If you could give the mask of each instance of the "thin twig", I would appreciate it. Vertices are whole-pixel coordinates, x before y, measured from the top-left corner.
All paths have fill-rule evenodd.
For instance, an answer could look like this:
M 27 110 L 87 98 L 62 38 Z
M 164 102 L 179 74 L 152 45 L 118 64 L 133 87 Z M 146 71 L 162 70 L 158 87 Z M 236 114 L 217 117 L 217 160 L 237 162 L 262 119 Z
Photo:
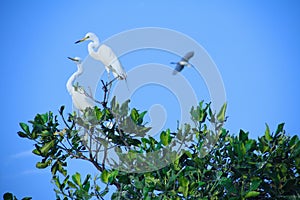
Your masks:
M 91 94 L 87 93 L 84 89 L 83 92 L 84 90 L 84 95 L 91 99 L 95 102 L 99 104 L 103 104 L 103 102 L 101 102 L 95 99 L 92 95 L 92 92 Z
M 107 108 L 107 100 L 106 100 L 108 89 L 107 88 L 107 84 L 105 84 L 103 80 L 101 80 L 103 87 L 102 88 L 104 92 L 104 96 L 103 100 L 102 105 L 104 108 Z

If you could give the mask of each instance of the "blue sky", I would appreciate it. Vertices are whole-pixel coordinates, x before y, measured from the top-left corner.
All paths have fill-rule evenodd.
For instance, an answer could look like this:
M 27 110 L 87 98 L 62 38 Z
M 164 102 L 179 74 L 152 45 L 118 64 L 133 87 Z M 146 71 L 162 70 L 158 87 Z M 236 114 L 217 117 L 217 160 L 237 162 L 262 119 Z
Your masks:
M 292 135 L 300 133 L 298 123 L 300 108 L 299 80 L 300 52 L 300 6 L 298 1 L 225 1 L 157 1 L 90 1 L 53 1 L 49 2 L 35 1 L 3 1 L 0 10 L 2 68 L 0 70 L 2 76 L 0 83 L 2 94 L 1 105 L 3 105 L 1 119 L 2 137 L 0 175 L 0 195 L 9 190 L 19 197 L 32 196 L 36 199 L 55 199 L 50 180 L 51 176 L 48 170 L 35 170 L 35 162 L 39 160 L 29 152 L 34 148 L 30 142 L 19 138 L 16 133 L 19 129 L 18 123 L 32 119 L 38 113 L 43 113 L 50 110 L 56 113 L 61 105 L 67 105 L 67 110 L 71 111 L 71 99 L 65 87 L 66 81 L 76 69 L 75 65 L 65 57 L 70 56 L 80 56 L 84 58 L 87 53 L 87 43 L 75 46 L 74 42 L 82 37 L 89 31 L 96 32 L 102 41 L 122 31 L 136 28 L 149 27 L 158 27 L 171 29 L 184 33 L 199 43 L 208 53 L 219 69 L 225 86 L 228 104 L 227 114 L 229 118 L 226 126 L 233 135 L 242 129 L 250 132 L 251 137 L 256 138 L 263 134 L 267 122 L 273 131 L 278 123 L 285 122 L 287 132 Z M 133 66 L 154 61 L 165 64 L 165 60 L 176 59 L 177 57 L 152 51 L 144 51 L 120 60 L 128 71 Z M 137 95 L 134 105 L 143 110 L 155 102 Z M 90 165 L 79 162 L 73 162 L 69 169 L 74 172 L 83 168 L 87 171 L 92 170 Z M 183 70 L 182 75 L 192 80 L 193 70 Z M 207 100 L 207 91 L 203 91 L 203 99 Z M 165 91 L 159 88 L 158 93 L 163 96 Z M 172 106 L 166 110 L 172 112 Z

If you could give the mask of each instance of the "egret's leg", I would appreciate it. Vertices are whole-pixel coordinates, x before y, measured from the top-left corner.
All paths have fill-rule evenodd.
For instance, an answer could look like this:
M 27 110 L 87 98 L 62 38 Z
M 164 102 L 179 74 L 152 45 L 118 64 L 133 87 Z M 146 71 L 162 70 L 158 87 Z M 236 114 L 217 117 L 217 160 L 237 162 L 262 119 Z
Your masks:
M 106 101 L 108 102 L 110 92 L 111 86 L 110 75 L 110 71 L 108 71 L 108 82 L 106 83 L 107 91 L 107 100 Z
M 107 85 L 107 98 L 106 102 L 108 102 L 110 93 L 111 85 Z
M 108 76 L 107 74 L 108 78 L 108 82 L 110 82 L 110 72 L 108 70 Z
M 115 77 L 114 79 L 109 82 L 108 83 L 107 85 L 111 86 L 114 81 L 118 79 L 118 77 Z

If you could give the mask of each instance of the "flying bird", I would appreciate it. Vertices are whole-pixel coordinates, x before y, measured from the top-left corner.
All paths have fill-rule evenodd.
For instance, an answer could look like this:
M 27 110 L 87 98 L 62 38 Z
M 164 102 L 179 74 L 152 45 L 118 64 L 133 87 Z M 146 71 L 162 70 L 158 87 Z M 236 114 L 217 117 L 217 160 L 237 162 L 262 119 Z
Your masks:
M 117 79 L 122 80 L 126 80 L 127 76 L 125 71 L 121 65 L 118 58 L 110 47 L 104 44 L 100 44 L 98 37 L 93 33 L 90 32 L 85 35 L 85 37 L 75 42 L 76 44 L 81 42 L 90 40 L 91 41 L 88 45 L 88 51 L 90 56 L 96 60 L 101 61 L 104 65 L 109 76 L 110 70 L 116 79 L 113 80 Z
M 194 51 L 189 51 L 191 52 L 186 53 L 184 57 L 183 56 L 179 62 L 171 62 L 171 64 L 176 64 L 176 66 L 173 72 L 173 75 L 177 74 L 177 73 L 182 71 L 185 66 L 191 66 L 190 62 L 189 64 L 189 59 L 193 57 L 194 55 Z
M 83 73 L 82 61 L 81 58 L 77 57 L 74 58 L 68 57 L 70 60 L 74 61 L 77 65 L 78 70 L 74 73 L 71 76 L 68 80 L 66 86 L 68 91 L 72 98 L 73 106 L 74 104 L 75 108 L 81 111 L 83 111 L 88 107 L 94 108 L 94 104 L 92 100 L 85 95 L 85 93 L 82 88 L 79 88 L 79 86 L 76 90 L 74 86 L 75 84 L 74 82 L 77 77 Z

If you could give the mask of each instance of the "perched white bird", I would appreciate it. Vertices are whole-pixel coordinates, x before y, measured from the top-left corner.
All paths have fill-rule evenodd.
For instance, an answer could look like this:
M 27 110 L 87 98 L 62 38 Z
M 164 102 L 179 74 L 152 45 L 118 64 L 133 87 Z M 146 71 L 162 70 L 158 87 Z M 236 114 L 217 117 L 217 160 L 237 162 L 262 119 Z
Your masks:
M 182 71 L 185 66 L 190 66 L 192 65 L 188 62 L 190 58 L 194 56 L 194 51 L 189 51 L 191 52 L 186 53 L 184 57 L 182 57 L 182 59 L 178 62 L 171 62 L 171 64 L 176 64 L 176 66 L 173 72 L 173 75 L 177 74 L 178 72 Z
M 126 79 L 127 76 L 125 71 L 121 65 L 117 57 L 110 47 L 104 44 L 100 45 L 98 37 L 93 33 L 90 32 L 85 35 L 85 37 L 75 42 L 76 43 L 77 43 L 90 40 L 92 41 L 88 44 L 88 51 L 90 56 L 96 60 L 97 60 L 101 61 L 104 65 L 108 73 L 112 72 L 115 78 L 117 78 L 120 80 Z
M 72 98 L 73 103 L 76 109 L 83 111 L 88 107 L 94 108 L 94 103 L 91 99 L 86 96 L 84 91 L 83 90 L 83 89 L 78 87 L 76 91 L 74 85 L 74 83 L 75 79 L 80 75 L 83 73 L 82 62 L 80 58 L 78 57 L 73 58 L 67 57 L 70 59 L 75 62 L 76 62 L 78 70 L 68 79 L 66 86 L 68 91 Z

